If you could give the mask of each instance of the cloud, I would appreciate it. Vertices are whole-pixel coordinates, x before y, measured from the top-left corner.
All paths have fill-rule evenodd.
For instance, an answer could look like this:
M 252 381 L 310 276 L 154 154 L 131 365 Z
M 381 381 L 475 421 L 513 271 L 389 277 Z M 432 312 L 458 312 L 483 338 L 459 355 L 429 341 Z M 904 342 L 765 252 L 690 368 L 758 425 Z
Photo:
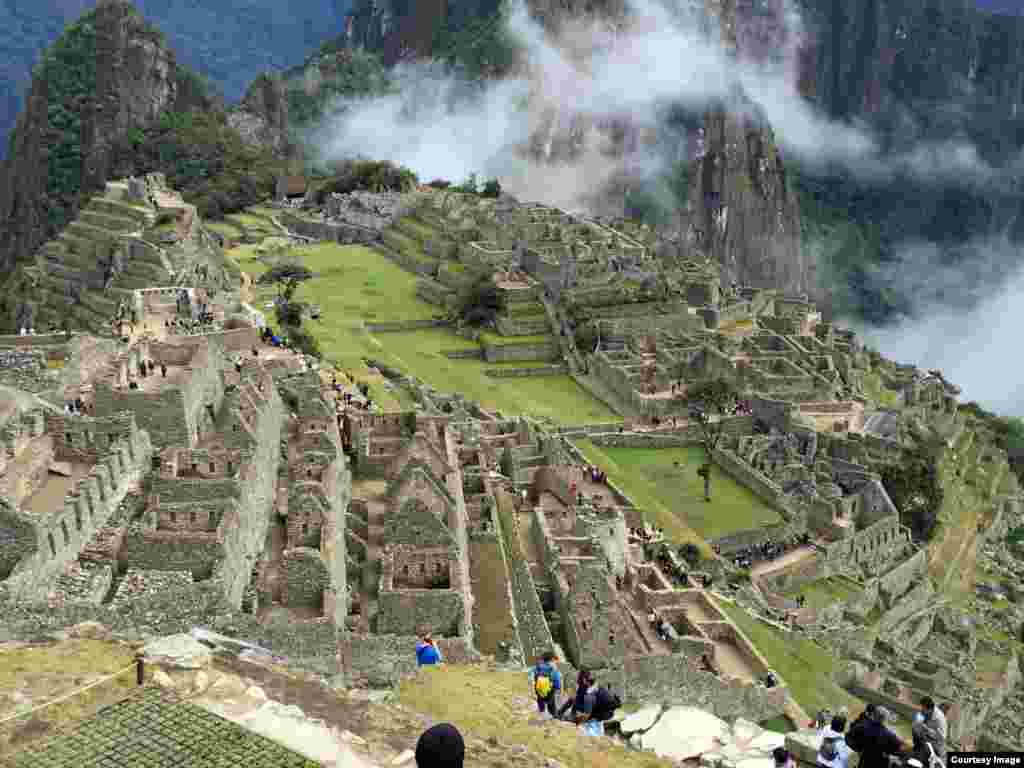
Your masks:
M 868 344 L 892 360 L 941 370 L 948 379 L 962 389 L 961 401 L 973 400 L 998 413 L 1024 416 L 1024 360 L 1014 353 L 1020 347 L 1020 330 L 1024 325 L 1024 269 L 1020 269 L 1020 248 L 1003 235 L 974 240 L 962 247 L 956 261 L 933 244 L 917 243 L 899 249 L 902 274 L 893 273 L 887 278 L 898 281 L 902 289 L 917 290 L 918 305 L 913 316 L 886 328 L 866 328 L 850 323 Z
M 529 16 L 522 0 L 514 0 L 507 23 L 508 31 L 527 48 L 526 69 L 517 80 L 491 81 L 475 91 L 430 65 L 405 64 L 396 72 L 404 93 L 376 100 L 343 102 L 316 137 L 326 157 L 364 156 L 389 159 L 410 167 L 422 177 L 461 180 L 471 172 L 500 176 L 519 195 L 570 208 L 578 207 L 626 171 L 609 153 L 607 126 L 614 123 L 639 131 L 660 126 L 666 105 L 681 105 L 695 113 L 720 105 L 771 125 L 782 150 L 808 168 L 841 165 L 868 179 L 884 182 L 903 174 L 922 180 L 992 180 L 996 172 L 987 167 L 970 144 L 953 140 L 938 144 L 919 144 L 903 154 L 883 155 L 876 139 L 864 125 L 833 122 L 800 96 L 796 89 L 795 62 L 803 31 L 796 7 L 788 3 L 770 33 L 774 55 L 765 57 L 734 56 L 726 50 L 714 22 L 689 5 L 655 0 L 633 0 L 628 18 L 616 26 L 590 18 L 565 19 L 554 38 Z M 558 154 L 553 164 L 525 157 L 519 149 L 533 136 L 539 136 L 541 148 L 550 145 L 577 124 L 578 146 L 570 162 Z M 649 172 L 668 166 L 663 147 L 638 146 L 630 172 Z

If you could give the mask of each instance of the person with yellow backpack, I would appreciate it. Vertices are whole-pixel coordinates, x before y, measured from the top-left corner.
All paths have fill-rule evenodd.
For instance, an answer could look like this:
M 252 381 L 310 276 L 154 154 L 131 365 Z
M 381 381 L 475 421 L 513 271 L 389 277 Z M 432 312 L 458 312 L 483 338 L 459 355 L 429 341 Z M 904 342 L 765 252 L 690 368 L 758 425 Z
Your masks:
M 549 651 L 543 654 L 540 661 L 530 671 L 530 682 L 532 691 L 537 701 L 538 709 L 540 713 L 548 712 L 553 718 L 557 716 L 559 692 L 562 688 L 562 676 L 555 663 L 557 657 L 553 652 Z

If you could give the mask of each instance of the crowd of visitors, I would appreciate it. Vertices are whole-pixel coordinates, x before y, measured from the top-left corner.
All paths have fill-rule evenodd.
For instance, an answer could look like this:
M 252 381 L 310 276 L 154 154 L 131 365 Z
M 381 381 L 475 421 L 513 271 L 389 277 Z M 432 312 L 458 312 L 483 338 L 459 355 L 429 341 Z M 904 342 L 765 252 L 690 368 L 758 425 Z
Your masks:
M 740 568 L 749 568 L 756 562 L 769 561 L 781 556 L 792 550 L 810 543 L 811 539 L 808 533 L 802 533 L 779 542 L 768 540 L 760 544 L 743 548 L 732 555 L 733 564 Z M 716 553 L 720 553 L 720 549 L 716 545 L 715 549 Z
M 853 722 L 848 724 L 848 711 L 844 707 L 834 714 L 824 709 L 808 726 L 818 731 L 818 749 L 815 763 L 822 768 L 848 768 L 853 754 L 859 754 L 859 768 L 891 768 L 896 765 L 912 768 L 945 768 L 948 727 L 945 713 L 930 696 L 925 696 L 919 702 L 920 708 L 913 717 L 911 742 L 905 741 L 892 730 L 893 714 L 884 707 L 869 704 Z M 574 723 L 587 735 L 604 735 L 604 725 L 622 705 L 622 699 L 606 686 L 599 685 L 591 671 L 584 669 L 579 670 L 573 694 L 560 704 L 559 700 L 564 688 L 562 675 L 558 667 L 556 653 L 548 651 L 529 670 L 530 695 L 535 699 L 539 713 Z M 465 752 L 461 736 L 451 724 L 441 724 L 428 729 L 420 738 L 416 751 L 417 768 L 462 766 Z M 417 665 L 422 666 L 442 663 L 443 658 L 427 631 L 416 644 Z M 656 609 L 651 609 L 648 620 L 662 641 L 670 638 L 670 626 Z M 796 763 L 792 754 L 782 746 L 773 751 L 774 768 L 795 768 Z M 774 672 L 770 670 L 763 683 L 771 689 L 780 682 Z

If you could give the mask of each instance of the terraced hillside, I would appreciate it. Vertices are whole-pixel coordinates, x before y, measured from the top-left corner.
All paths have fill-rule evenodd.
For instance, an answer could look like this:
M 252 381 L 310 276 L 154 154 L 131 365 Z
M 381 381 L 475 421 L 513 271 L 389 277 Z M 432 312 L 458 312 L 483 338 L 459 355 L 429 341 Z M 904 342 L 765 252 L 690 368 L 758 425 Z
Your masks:
M 130 198 L 126 182 L 109 182 L 104 193 L 93 197 L 56 239 L 44 244 L 33 260 L 17 270 L 3 288 L 6 329 L 15 330 L 21 327 L 35 327 L 40 330 L 70 324 L 71 328 L 95 332 L 107 326 L 121 298 L 129 291 L 155 286 L 188 283 L 197 272 L 196 268 L 205 266 L 212 279 L 221 282 L 237 281 L 237 271 L 226 265 L 222 253 L 199 220 L 193 207 L 183 202 L 176 194 L 163 190 L 144 201 Z

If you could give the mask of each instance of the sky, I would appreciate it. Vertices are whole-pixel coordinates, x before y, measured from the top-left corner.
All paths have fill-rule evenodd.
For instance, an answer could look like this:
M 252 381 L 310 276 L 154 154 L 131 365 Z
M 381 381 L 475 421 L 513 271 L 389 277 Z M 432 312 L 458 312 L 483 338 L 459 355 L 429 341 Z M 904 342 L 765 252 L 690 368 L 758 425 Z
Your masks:
M 1024 0 L 974 0 L 976 6 L 981 10 L 988 11 L 994 13 L 1018 15 L 1024 15 Z
M 470 173 L 500 178 L 503 186 L 522 200 L 533 200 L 580 212 L 592 212 L 594 192 L 606 187 L 621 169 L 620 161 L 607 157 L 607 137 L 593 125 L 622 119 L 639 128 L 659 126 L 668 105 L 681 105 L 697 113 L 721 103 L 770 125 L 785 157 L 798 159 L 805 168 L 837 163 L 867 180 L 885 181 L 904 174 L 924 183 L 950 181 L 978 185 L 1011 183 L 1020 170 L 987 167 L 975 147 L 963 142 L 920 143 L 899 154 L 881 155 L 877 138 L 865 125 L 836 122 L 798 95 L 793 67 L 802 24 L 796 10 L 788 9 L 780 57 L 773 63 L 735 60 L 716 40 L 702 33 L 697 18 L 675 2 L 664 5 L 656 0 L 633 0 L 631 25 L 614 31 L 602 24 L 578 20 L 566 24 L 558 39 L 551 39 L 526 13 L 521 1 L 514 4 L 508 28 L 528 49 L 529 70 L 518 79 L 495 82 L 467 97 L 459 84 L 431 66 L 406 65 L 397 72 L 402 84 L 400 95 L 366 101 L 338 103 L 338 113 L 323 124 L 315 141 L 329 159 L 358 156 L 388 159 L 414 169 L 422 179 L 464 180 Z M 992 295 L 968 315 L 924 303 L 918 316 L 897 329 L 873 329 L 880 352 L 901 362 L 943 368 L 950 380 L 965 388 L 965 397 L 1024 417 L 1024 393 L 1006 383 L 1007 357 L 991 339 L 1009 337 L 1015 324 L 1024 327 L 1024 302 L 1016 301 L 1024 280 L 1013 279 L 999 296 Z M 943 255 L 933 243 L 897 243 L 900 261 L 888 278 L 907 291 L 921 286 L 921 296 L 941 295 L 935 281 L 943 281 L 954 291 L 971 279 L 971 272 L 939 267 Z M 520 148 L 549 124 L 562 136 L 579 117 L 586 125 L 582 154 L 573 163 L 538 161 L 524 156 Z M 1015 246 L 1004 238 L 980 234 L 971 246 L 980 265 L 994 265 L 997 260 L 1023 261 Z M 651 149 L 631 158 L 645 174 L 667 169 L 670 159 Z

